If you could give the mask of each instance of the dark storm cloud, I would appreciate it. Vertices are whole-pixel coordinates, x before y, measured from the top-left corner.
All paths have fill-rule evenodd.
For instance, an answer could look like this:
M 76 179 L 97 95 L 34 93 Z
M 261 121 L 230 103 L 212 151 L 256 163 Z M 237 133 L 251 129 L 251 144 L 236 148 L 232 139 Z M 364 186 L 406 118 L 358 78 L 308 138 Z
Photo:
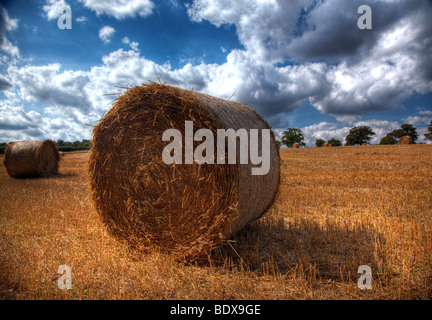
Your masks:
M 3 91 L 11 88 L 12 86 L 12 84 L 4 77 L 0 74 L 0 91 Z
M 7 12 L 0 4 L 0 47 L 2 46 L 4 41 L 5 35 L 7 28 Z
M 26 125 L 20 124 L 16 124 L 4 123 L 0 122 L 0 130 L 23 130 L 28 128 L 28 126 Z
M 401 107 L 401 103 L 415 92 L 426 93 L 432 89 L 432 23 L 430 18 L 432 14 L 432 5 L 426 1 L 418 0 L 414 1 L 395 1 L 391 2 L 375 1 L 361 1 L 362 4 L 369 4 L 372 9 L 373 22 L 372 30 L 359 30 L 356 25 L 357 21 L 356 6 L 361 2 L 343 1 L 324 1 L 309 14 L 308 23 L 314 27 L 290 43 L 290 54 L 298 60 L 323 60 L 335 64 L 330 66 L 325 77 L 331 89 L 320 97 L 311 94 L 310 100 L 321 112 L 334 115 L 361 115 L 380 110 L 395 110 Z
M 21 88 L 20 93 L 25 100 L 34 100 L 42 102 L 45 106 L 53 106 L 57 108 L 66 110 L 71 108 L 83 112 L 87 112 L 91 109 L 92 105 L 89 99 L 88 94 L 85 89 L 89 82 L 88 76 L 85 72 L 79 71 L 74 72 L 70 71 L 61 71 L 60 65 L 55 64 L 46 66 L 26 66 L 21 68 L 13 67 L 8 68 L 8 72 L 15 84 Z
M 196 0 L 189 6 L 188 13 L 193 21 L 207 20 L 217 26 L 231 24 L 235 25 L 239 39 L 247 50 L 229 53 L 227 64 L 220 69 L 231 68 L 242 81 L 235 81 L 236 97 L 241 101 L 252 105 L 266 117 L 277 119 L 276 115 L 291 112 L 308 99 L 321 113 L 340 115 L 362 115 L 373 111 L 397 109 L 413 92 L 426 93 L 432 90 L 432 60 L 431 3 L 424 0 L 403 1 L 341 0 L 313 1 L 309 0 L 289 1 L 215 1 Z M 360 30 L 356 24 L 360 16 L 357 9 L 362 5 L 369 5 L 372 10 L 372 30 Z M 211 90 L 216 95 L 221 94 L 216 90 Z
M 379 41 L 381 34 L 394 26 L 394 24 L 404 23 L 401 19 L 411 15 L 425 5 L 424 0 L 403 1 L 393 2 L 382 2 L 366 0 L 356 1 L 335 0 L 322 2 L 311 11 L 306 19 L 306 30 L 299 36 L 292 39 L 287 51 L 291 57 L 300 61 L 311 60 L 325 59 L 329 61 L 339 61 L 342 59 L 351 59 L 358 60 L 357 54 L 365 53 L 375 45 Z M 372 12 L 372 30 L 360 30 L 357 26 L 357 22 L 361 14 L 357 14 L 357 8 L 362 5 L 370 5 Z

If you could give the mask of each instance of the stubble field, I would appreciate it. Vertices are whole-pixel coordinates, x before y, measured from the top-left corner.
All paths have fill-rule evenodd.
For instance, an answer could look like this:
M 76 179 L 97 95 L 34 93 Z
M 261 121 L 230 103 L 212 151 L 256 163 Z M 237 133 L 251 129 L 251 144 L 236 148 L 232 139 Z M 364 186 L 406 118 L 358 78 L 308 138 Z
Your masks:
M 2 164 L 0 168 L 0 299 L 432 299 L 432 145 L 411 145 L 406 146 L 383 146 L 281 149 L 281 181 L 278 195 L 273 205 L 262 218 L 254 222 L 211 256 L 208 261 L 188 265 L 174 261 L 170 256 L 156 252 L 145 254 L 134 251 L 107 232 L 92 204 L 86 173 L 87 152 L 67 153 L 62 159 L 59 176 L 45 179 L 11 179 Z M 358 268 L 362 265 L 370 266 L 372 273 L 372 289 L 360 290 L 358 286 Z M 72 273 L 72 289 L 61 290 L 58 286 L 58 268 L 62 265 L 70 266 Z

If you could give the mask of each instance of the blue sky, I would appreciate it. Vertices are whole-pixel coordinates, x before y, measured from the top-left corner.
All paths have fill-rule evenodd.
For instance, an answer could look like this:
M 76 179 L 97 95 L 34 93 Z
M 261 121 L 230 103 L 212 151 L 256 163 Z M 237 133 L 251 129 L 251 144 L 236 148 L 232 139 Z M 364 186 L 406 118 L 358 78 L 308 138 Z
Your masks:
M 205 63 L 223 63 L 226 59 L 226 55 L 221 48 L 228 50 L 243 48 L 236 36 L 234 26 L 215 27 L 208 22 L 198 23 L 192 23 L 188 18 L 185 6 L 182 1 L 175 5 L 169 1 L 159 1 L 153 13 L 145 17 L 132 17 L 119 19 L 105 14 L 99 16 L 76 1 L 70 3 L 73 21 L 72 30 L 60 30 L 57 26 L 57 19 L 49 20 L 45 17 L 43 7 L 47 4 L 42 1 L 23 1 L 10 2 L 8 7 L 9 15 L 18 17 L 23 23 L 21 32 L 14 33 L 14 39 L 19 45 L 22 57 L 33 57 L 32 64 L 42 65 L 60 61 L 65 69 L 89 70 L 91 66 L 100 64 L 103 56 L 120 48 L 129 49 L 128 45 L 122 42 L 124 37 L 139 43 L 141 54 L 147 58 L 159 64 L 170 61 L 174 68 L 182 67 L 188 59 L 198 63 L 205 59 Z M 108 43 L 101 42 L 98 33 L 102 26 L 112 26 L 115 30 Z M 82 17 L 86 21 L 78 22 Z M 23 6 L 24 2 L 28 5 Z
M 377 143 L 387 133 L 408 122 L 418 128 L 421 143 L 432 116 L 432 22 L 432 5 L 426 0 L 401 1 L 285 0 L 187 0 L 139 0 L 71 1 L 61 0 L 29 1 L 3 1 L 0 23 L 0 141 L 39 139 L 67 140 L 72 141 L 91 138 L 91 127 L 109 107 L 115 97 L 104 94 L 121 92 L 116 86 L 135 85 L 159 79 L 171 85 L 203 92 L 222 98 L 234 97 L 237 101 L 253 106 L 270 124 L 278 135 L 290 126 L 302 129 L 308 146 L 313 146 L 317 138 L 343 140 L 352 126 L 370 125 L 376 133 L 371 143 Z M 372 8 L 372 30 L 359 30 L 357 8 L 365 3 Z M 60 16 L 58 9 L 70 5 L 72 16 L 72 30 L 58 29 L 57 22 Z

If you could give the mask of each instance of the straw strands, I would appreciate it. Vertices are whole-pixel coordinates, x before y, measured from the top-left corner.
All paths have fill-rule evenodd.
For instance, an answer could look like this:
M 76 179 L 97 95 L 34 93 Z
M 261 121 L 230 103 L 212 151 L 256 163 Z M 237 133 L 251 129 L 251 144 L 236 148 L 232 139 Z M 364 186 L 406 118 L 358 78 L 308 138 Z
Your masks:
M 412 144 L 413 142 L 412 137 L 410 136 L 402 136 L 399 140 L 399 144 L 401 145 L 405 145 Z
M 58 173 L 58 163 L 60 160 L 60 155 L 55 142 L 48 140 L 42 141 L 23 141 L 15 142 L 7 146 L 5 153 L 5 157 L 4 164 L 9 175 L 16 178 L 33 177 L 47 177 Z
M 215 133 L 217 129 L 269 129 L 268 125 L 256 112 L 241 104 L 165 85 L 151 83 L 129 89 L 115 101 L 113 106 L 93 129 L 93 139 L 89 160 L 89 178 L 95 205 L 103 220 L 111 232 L 122 239 L 126 239 L 131 246 L 143 249 L 153 248 L 170 253 L 180 259 L 192 260 L 208 255 L 211 251 L 265 212 L 273 202 L 279 186 L 279 151 L 273 135 L 270 142 L 271 164 L 269 174 L 257 176 L 251 175 L 252 164 L 196 164 L 165 164 L 162 159 L 162 151 L 168 142 L 161 141 L 164 130 L 175 128 L 185 135 L 185 121 L 193 121 L 194 130 L 205 128 Z M 194 149 L 200 143 L 193 141 Z M 237 144 L 237 157 L 240 150 Z

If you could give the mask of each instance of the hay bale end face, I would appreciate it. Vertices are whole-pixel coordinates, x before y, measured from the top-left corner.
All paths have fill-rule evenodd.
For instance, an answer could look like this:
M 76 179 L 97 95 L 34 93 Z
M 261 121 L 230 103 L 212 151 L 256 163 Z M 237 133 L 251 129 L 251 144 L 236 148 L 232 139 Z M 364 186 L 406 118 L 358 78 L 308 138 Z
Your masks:
M 412 137 L 410 136 L 402 136 L 399 140 L 399 144 L 402 145 L 408 145 L 413 143 Z
M 270 207 L 277 193 L 279 181 L 279 151 L 273 135 L 270 140 L 270 171 L 265 175 L 251 175 L 252 164 L 197 164 L 167 164 L 163 162 L 162 153 L 168 142 L 161 140 L 166 129 L 177 129 L 185 137 L 185 121 L 193 121 L 193 130 L 210 129 L 216 138 L 217 129 L 271 129 L 257 113 L 241 104 L 165 85 L 153 83 L 129 89 L 116 100 L 111 108 L 94 128 L 89 160 L 89 179 L 96 208 L 109 230 L 115 235 L 128 241 L 130 245 L 146 250 L 154 247 L 164 252 L 170 253 L 181 260 L 194 260 L 205 256 L 235 233 L 259 217 Z M 192 141 L 194 150 L 201 142 Z M 186 156 L 184 141 L 182 157 Z M 237 158 L 239 154 L 239 146 L 237 142 Z
M 23 141 L 15 142 L 7 146 L 5 153 L 5 157 L 4 164 L 9 175 L 15 178 L 38 177 L 46 177 L 58 174 L 58 164 L 60 160 L 60 155 L 55 142 L 48 140 L 42 141 Z
M 299 143 L 294 143 L 292 146 L 292 148 L 299 148 L 300 147 Z

